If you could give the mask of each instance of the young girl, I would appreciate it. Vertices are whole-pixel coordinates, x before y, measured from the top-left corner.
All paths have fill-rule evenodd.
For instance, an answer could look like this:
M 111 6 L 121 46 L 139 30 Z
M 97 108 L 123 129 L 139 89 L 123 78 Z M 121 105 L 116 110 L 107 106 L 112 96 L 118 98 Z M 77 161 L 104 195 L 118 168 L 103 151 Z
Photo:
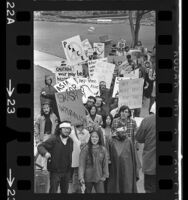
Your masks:
M 94 130 L 91 134 L 88 144 L 85 148 L 81 151 L 79 161 L 79 179 L 81 184 L 85 184 L 86 188 L 86 193 L 91 193 L 93 186 L 94 186 L 96 194 L 97 193 L 104 193 L 104 182 L 109 175 L 108 168 L 108 163 L 107 152 L 104 146 L 101 145 L 101 137 L 99 132 Z

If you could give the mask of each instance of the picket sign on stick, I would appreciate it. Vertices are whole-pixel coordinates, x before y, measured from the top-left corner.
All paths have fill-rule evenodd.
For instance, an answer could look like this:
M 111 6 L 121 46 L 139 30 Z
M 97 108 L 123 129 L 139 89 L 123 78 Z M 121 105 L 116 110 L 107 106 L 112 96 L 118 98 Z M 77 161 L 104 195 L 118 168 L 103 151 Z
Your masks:
M 81 122 L 81 123 L 85 124 L 86 122 L 86 118 L 85 120 L 86 115 L 83 103 L 82 102 L 82 94 L 80 90 L 70 90 L 72 91 L 68 91 L 60 93 L 55 93 L 55 96 L 57 104 L 60 120 L 62 121 L 66 120 L 71 121 L 72 125 L 75 125 Z
M 80 63 L 85 62 L 87 60 L 81 40 L 79 35 L 75 36 L 71 38 L 67 39 L 63 41 L 62 42 L 63 47 L 66 57 L 67 61 L 72 64 L 74 65 Z
M 119 107 L 123 105 L 125 105 L 129 106 L 130 109 L 141 108 L 142 106 L 142 101 L 143 89 L 144 79 L 140 78 L 136 79 L 131 79 L 121 80 L 119 83 Z

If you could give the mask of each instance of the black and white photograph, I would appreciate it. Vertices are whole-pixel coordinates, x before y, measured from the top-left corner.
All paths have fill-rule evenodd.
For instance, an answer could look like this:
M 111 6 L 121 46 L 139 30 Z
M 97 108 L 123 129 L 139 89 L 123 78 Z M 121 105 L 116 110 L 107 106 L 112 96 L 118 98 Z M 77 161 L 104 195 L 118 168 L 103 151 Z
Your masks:
M 156 193 L 156 187 L 156 78 L 156 12 L 151 10 L 86 10 L 68 11 L 61 10 L 57 11 L 34 11 L 33 15 L 34 67 L 34 146 L 34 193 L 66 193 L 70 194 L 77 193 L 82 194 L 107 193 Z

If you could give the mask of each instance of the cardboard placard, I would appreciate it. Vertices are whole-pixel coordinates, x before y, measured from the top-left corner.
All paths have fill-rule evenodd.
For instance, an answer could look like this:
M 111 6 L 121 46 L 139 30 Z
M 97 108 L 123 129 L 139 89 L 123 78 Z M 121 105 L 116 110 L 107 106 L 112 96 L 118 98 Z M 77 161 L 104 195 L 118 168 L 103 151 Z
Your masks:
M 68 91 L 60 93 L 55 93 L 55 96 L 57 104 L 60 120 L 62 121 L 66 120 L 71 121 L 72 125 L 74 125 L 81 122 L 85 124 L 86 122 L 86 117 L 85 110 L 84 106 L 82 102 L 82 94 L 80 90 L 71 90 L 73 91 Z
M 129 106 L 130 109 L 140 108 L 142 107 L 142 103 L 143 89 L 144 79 L 140 78 L 138 79 L 131 79 L 121 80 L 119 83 L 119 107 L 123 105 L 125 105 Z
M 100 85 L 101 80 L 102 81 L 106 82 L 106 87 L 109 88 L 110 88 L 112 80 L 115 67 L 115 65 L 110 63 L 100 61 L 96 63 L 93 76 L 92 78 L 95 79 L 97 79 Z
M 100 61 L 107 62 L 107 57 L 105 58 L 93 60 L 89 60 L 88 63 L 88 67 L 89 77 L 92 78 L 94 74 L 94 71 L 96 67 L 96 63 Z
M 83 97 L 82 96 L 83 103 L 87 103 L 86 102 L 89 96 L 96 96 L 100 95 L 99 86 L 99 84 L 97 80 L 90 79 L 86 78 L 77 78 L 78 87 L 79 87 L 82 93 Z
M 63 41 L 62 42 L 63 47 L 66 57 L 67 61 L 73 65 L 84 62 L 87 60 L 81 40 L 79 35 L 75 36 L 71 38 L 67 39 Z
M 104 58 L 105 52 L 105 44 L 103 43 L 93 43 L 93 48 L 95 53 L 96 51 L 98 59 L 100 58 Z
M 93 55 L 93 49 L 88 39 L 86 39 L 82 41 L 82 45 L 86 56 L 87 58 L 88 60 L 89 58 L 89 56 Z
M 76 90 L 78 88 L 76 80 L 74 78 L 70 77 L 71 78 L 66 79 L 63 81 L 59 82 L 55 85 L 53 86 L 57 91 L 57 92 L 61 93 L 59 92 L 63 92 L 67 90 Z

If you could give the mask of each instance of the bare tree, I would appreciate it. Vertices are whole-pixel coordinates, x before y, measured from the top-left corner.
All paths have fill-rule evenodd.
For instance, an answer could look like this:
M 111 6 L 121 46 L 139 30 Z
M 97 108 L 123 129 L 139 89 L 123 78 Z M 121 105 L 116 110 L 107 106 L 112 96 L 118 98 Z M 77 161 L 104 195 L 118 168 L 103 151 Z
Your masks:
M 142 18 L 144 14 L 151 12 L 147 10 L 141 10 L 143 11 L 138 10 L 140 11 L 129 11 L 129 19 L 131 31 L 132 38 L 132 42 L 131 47 L 135 47 L 136 43 L 137 44 L 139 37 L 140 23 Z

